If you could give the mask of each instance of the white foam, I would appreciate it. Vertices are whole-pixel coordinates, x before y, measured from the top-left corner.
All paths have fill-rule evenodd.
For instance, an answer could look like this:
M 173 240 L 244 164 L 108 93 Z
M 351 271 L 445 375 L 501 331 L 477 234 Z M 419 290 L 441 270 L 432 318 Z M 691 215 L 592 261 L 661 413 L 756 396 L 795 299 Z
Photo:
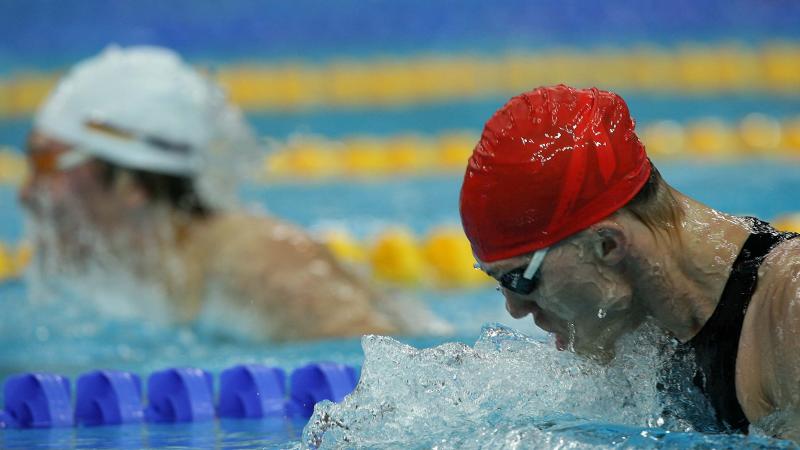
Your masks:
M 313 447 L 369 447 L 390 448 L 421 447 L 454 448 L 516 447 L 522 441 L 525 447 L 562 447 L 563 435 L 550 429 L 548 417 L 558 417 L 557 422 L 562 423 L 570 417 L 576 420 L 645 427 L 663 424 L 662 410 L 656 385 L 659 371 L 668 352 L 662 352 L 666 338 L 649 328 L 628 337 L 621 345 L 625 351 L 608 366 L 601 366 L 567 352 L 558 352 L 552 344 L 531 338 L 501 325 L 485 326 L 478 341 L 473 347 L 458 343 L 447 343 L 430 349 L 416 349 L 388 337 L 366 336 L 362 341 L 365 354 L 365 362 L 358 388 L 340 404 L 325 402 L 318 404 L 303 436 L 303 444 Z M 564 448 L 597 447 L 603 441 L 584 442 L 575 439 Z

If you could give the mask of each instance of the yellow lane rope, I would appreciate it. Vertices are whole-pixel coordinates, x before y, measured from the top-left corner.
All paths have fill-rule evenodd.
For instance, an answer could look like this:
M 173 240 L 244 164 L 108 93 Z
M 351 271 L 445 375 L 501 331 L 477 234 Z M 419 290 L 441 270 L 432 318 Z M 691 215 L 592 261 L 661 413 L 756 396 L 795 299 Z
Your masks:
M 366 274 L 381 282 L 409 287 L 468 288 L 484 285 L 492 280 L 472 266 L 474 262 L 469 244 L 459 227 L 437 227 L 424 236 L 416 236 L 403 226 L 399 225 L 386 229 L 372 237 L 359 241 L 345 230 L 340 229 L 323 231 L 317 238 L 328 247 L 334 255 L 357 270 Z M 31 261 L 32 247 L 28 242 L 22 242 L 15 245 L 0 242 L 0 281 L 19 278 Z
M 336 257 L 377 281 L 400 287 L 413 288 L 465 289 L 490 286 L 495 281 L 473 267 L 474 261 L 469 243 L 460 228 L 456 226 L 442 226 L 434 228 L 422 236 L 416 235 L 403 225 L 399 224 L 387 228 L 373 236 L 359 240 L 344 229 L 329 229 L 318 234 L 318 239 L 326 245 Z M 15 245 L 0 242 L 0 282 L 19 278 L 29 264 L 32 254 L 32 246 L 24 241 Z M 773 225 L 780 230 L 800 232 L 800 212 L 780 216 L 773 220 Z
M 249 111 L 292 111 L 318 108 L 395 106 L 516 94 L 540 85 L 562 83 L 580 86 L 596 85 L 603 88 L 696 94 L 753 91 L 796 94 L 800 88 L 800 42 L 772 42 L 759 47 L 749 47 L 736 44 L 684 45 L 669 49 L 644 45 L 626 49 L 612 48 L 590 49 L 560 48 L 539 52 L 519 52 L 490 55 L 424 55 L 405 57 L 385 57 L 362 60 L 341 59 L 322 64 L 312 64 L 302 61 L 228 66 L 216 71 L 216 78 L 227 88 L 233 101 Z M 0 117 L 23 117 L 31 114 L 54 84 L 59 74 L 31 72 L 0 78 Z
M 434 136 L 407 134 L 384 137 L 356 136 L 335 140 L 319 136 L 297 135 L 279 144 L 276 150 L 264 156 L 254 176 L 254 182 L 315 181 L 342 178 L 378 178 L 388 176 L 406 176 L 461 172 L 478 138 L 477 133 L 466 131 L 448 131 Z M 755 112 L 736 123 L 728 123 L 714 118 L 702 119 L 685 124 L 669 121 L 657 121 L 641 127 L 639 133 L 650 155 L 660 160 L 690 156 L 694 159 L 721 160 L 744 157 L 769 157 L 792 158 L 800 157 L 800 116 L 781 121 Z M 0 146 L 0 184 L 17 185 L 26 177 L 27 165 L 21 150 Z

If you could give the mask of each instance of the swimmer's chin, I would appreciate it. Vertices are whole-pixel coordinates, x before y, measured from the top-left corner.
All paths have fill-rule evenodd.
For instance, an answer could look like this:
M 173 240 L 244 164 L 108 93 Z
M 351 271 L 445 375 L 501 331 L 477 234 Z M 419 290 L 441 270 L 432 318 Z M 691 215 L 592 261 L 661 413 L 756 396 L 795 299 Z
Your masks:
M 570 351 L 581 357 L 602 365 L 608 365 L 615 357 L 616 353 L 613 346 L 609 348 L 599 345 L 583 345 L 578 341 L 569 342 L 569 340 L 556 332 L 555 337 L 555 346 L 558 351 Z

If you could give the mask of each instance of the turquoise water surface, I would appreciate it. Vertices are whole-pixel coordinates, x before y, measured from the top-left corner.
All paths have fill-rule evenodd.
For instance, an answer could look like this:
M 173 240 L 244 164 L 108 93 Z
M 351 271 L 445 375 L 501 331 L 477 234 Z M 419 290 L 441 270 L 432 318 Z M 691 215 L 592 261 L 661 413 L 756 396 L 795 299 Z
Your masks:
M 171 366 L 197 366 L 216 373 L 237 363 L 259 363 L 291 369 L 312 361 L 329 360 L 363 367 L 361 387 L 340 406 L 326 406 L 329 415 L 347 426 L 347 431 L 317 421 L 303 433 L 303 423 L 279 421 L 215 421 L 193 424 L 37 430 L 0 430 L 0 448 L 285 448 L 303 443 L 337 447 L 411 447 L 478 448 L 513 446 L 544 448 L 582 447 L 722 448 L 791 446 L 787 443 L 759 438 L 704 434 L 696 431 L 682 432 L 679 425 L 658 422 L 651 389 L 656 380 L 650 365 L 621 360 L 618 367 L 600 371 L 564 353 L 555 352 L 549 338 L 526 321 L 516 321 L 506 316 L 500 296 L 491 288 L 466 291 L 398 291 L 396 295 L 417 296 L 457 327 L 453 336 L 376 341 L 352 339 L 303 343 L 267 344 L 210 332 L 198 325 L 180 328 L 149 322 L 146 316 L 105 316 L 79 298 L 57 298 L 35 307 L 28 302 L 23 281 L 2 284 L 0 295 L 4 312 L 0 317 L 0 378 L 22 371 L 50 371 L 73 377 L 96 368 L 128 370 L 144 375 Z M 389 224 L 404 223 L 421 234 L 435 225 L 458 223 L 455 201 L 460 181 L 456 175 L 435 177 L 390 180 L 379 183 L 344 182 L 320 185 L 288 185 L 250 186 L 243 195 L 249 204 L 268 205 L 270 211 L 313 230 L 332 221 L 363 237 Z M 674 162 L 659 165 L 666 179 L 688 194 L 728 212 L 759 215 L 768 219 L 797 208 L 796 192 L 800 191 L 797 162 L 749 160 L 714 164 Z M 21 213 L 13 202 L 13 191 L 4 188 L 0 193 L 5 204 L 0 230 L 3 240 L 12 242 L 21 236 Z M 529 338 L 501 328 L 481 331 L 482 323 L 498 321 L 523 331 Z M 598 391 L 630 395 L 626 404 L 599 395 Z M 572 366 L 583 367 L 591 377 L 572 372 Z M 649 347 L 640 343 L 633 347 L 636 352 Z M 616 380 L 625 378 L 629 384 L 621 387 Z M 434 411 L 440 415 L 422 421 Z

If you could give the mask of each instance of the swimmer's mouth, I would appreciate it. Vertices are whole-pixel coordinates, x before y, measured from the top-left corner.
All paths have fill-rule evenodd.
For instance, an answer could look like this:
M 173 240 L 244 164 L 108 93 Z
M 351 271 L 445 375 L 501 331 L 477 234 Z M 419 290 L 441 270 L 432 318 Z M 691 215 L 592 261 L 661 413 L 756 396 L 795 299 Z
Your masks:
M 540 308 L 536 307 L 534 311 L 531 314 L 535 325 L 544 331 L 555 335 L 556 343 L 556 348 L 560 351 L 566 350 L 568 347 L 569 341 L 551 322 Z
M 555 344 L 558 351 L 562 351 L 567 350 L 569 343 L 568 339 L 567 339 L 560 334 L 559 333 L 555 333 Z

